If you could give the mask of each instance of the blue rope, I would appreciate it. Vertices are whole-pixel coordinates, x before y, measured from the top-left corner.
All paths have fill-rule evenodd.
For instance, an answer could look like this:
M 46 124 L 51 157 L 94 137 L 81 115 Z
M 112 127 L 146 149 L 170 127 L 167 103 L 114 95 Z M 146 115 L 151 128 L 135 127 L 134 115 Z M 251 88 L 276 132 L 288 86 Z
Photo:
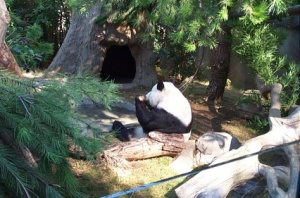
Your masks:
M 300 143 L 300 140 L 297 140 L 295 141 L 277 146 L 261 151 L 260 151 L 243 156 L 235 158 L 225 162 L 223 162 L 209 166 L 203 167 L 201 167 L 201 169 L 196 171 L 192 171 L 174 176 L 164 179 L 146 184 L 136 187 L 132 188 L 128 190 L 121 191 L 108 195 L 99 198 L 115 198 L 132 193 L 133 193 L 137 191 L 144 190 L 159 184 L 161 184 L 181 177 L 193 175 L 198 173 L 202 171 L 233 162 L 250 157 L 261 154 L 267 153 L 271 151 L 279 149 L 293 144 Z M 298 179 L 298 185 L 300 185 L 300 181 Z M 300 190 L 300 189 L 298 189 L 298 194 Z M 300 174 L 299 177 L 300 179 Z
M 142 190 L 147 189 L 153 186 L 164 183 L 171 180 L 186 176 L 192 175 L 197 173 L 201 171 L 190 171 L 192 172 L 185 173 L 171 177 L 154 182 L 153 182 L 136 187 L 132 188 L 128 190 L 122 191 L 101 197 L 102 198 L 114 198 L 125 195 L 138 191 Z

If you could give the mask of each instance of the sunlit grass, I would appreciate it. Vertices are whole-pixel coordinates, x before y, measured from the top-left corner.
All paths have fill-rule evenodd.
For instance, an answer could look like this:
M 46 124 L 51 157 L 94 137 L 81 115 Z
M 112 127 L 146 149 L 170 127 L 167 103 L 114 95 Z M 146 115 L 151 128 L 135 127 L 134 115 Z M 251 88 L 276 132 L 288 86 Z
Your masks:
M 73 170 L 78 177 L 79 189 L 81 191 L 90 197 L 99 197 L 115 193 L 119 191 L 127 190 L 135 187 L 160 180 L 176 175 L 178 174 L 170 169 L 168 165 L 172 162 L 172 158 L 168 157 L 160 157 L 136 162 L 132 162 L 132 168 L 123 169 L 121 168 L 116 168 L 113 171 L 105 166 L 104 163 L 94 163 L 78 160 L 70 159 L 70 163 L 72 164 Z M 156 198 L 171 197 L 175 197 L 174 189 L 178 184 L 184 180 L 184 178 L 181 178 L 160 184 L 145 190 L 135 192 L 123 197 L 151 197 Z

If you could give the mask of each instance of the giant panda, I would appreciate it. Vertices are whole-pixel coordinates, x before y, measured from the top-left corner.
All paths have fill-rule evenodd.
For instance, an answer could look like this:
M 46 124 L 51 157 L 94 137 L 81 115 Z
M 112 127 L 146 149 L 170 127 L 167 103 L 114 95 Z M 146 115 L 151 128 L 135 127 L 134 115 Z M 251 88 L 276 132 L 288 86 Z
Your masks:
M 164 133 L 170 133 L 183 134 L 186 140 L 189 138 L 191 130 L 192 122 L 192 112 L 190 104 L 186 97 L 181 93 L 179 89 L 175 87 L 173 83 L 160 81 L 155 85 L 154 85 L 150 92 L 146 94 L 146 96 L 139 95 L 135 97 L 136 116 L 141 127 L 133 128 L 126 128 L 122 123 L 118 121 L 114 121 L 112 128 L 112 130 L 116 132 L 116 137 L 122 141 L 129 141 L 137 138 L 146 137 L 149 132 L 154 131 L 158 131 Z

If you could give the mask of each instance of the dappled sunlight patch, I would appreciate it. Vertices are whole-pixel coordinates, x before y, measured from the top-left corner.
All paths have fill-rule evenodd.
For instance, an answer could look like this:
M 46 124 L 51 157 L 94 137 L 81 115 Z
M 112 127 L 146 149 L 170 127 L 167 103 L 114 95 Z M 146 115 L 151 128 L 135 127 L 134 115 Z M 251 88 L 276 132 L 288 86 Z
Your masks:
M 69 161 L 72 167 L 72 169 L 77 178 L 78 186 L 81 192 L 82 192 L 89 197 L 98 197 L 110 194 L 121 189 L 129 188 L 128 186 L 121 183 L 119 181 L 118 175 L 112 171 L 103 164 L 100 164 L 96 162 L 91 162 L 80 160 L 70 159 Z
M 45 72 L 41 71 L 36 71 L 38 72 L 29 71 L 31 72 L 23 72 L 23 77 L 30 78 L 39 78 L 44 76 Z
M 177 175 L 169 166 L 173 159 L 170 157 L 160 157 L 158 158 L 128 162 L 132 167 L 122 168 L 108 168 L 103 162 L 93 162 L 95 163 L 80 160 L 70 159 L 70 162 L 73 170 L 77 177 L 80 189 L 90 197 L 98 197 L 111 194 L 116 192 L 125 190 L 149 183 L 154 182 Z M 144 190 L 135 192 L 128 196 L 139 197 L 153 197 L 160 198 L 166 197 L 166 194 L 174 194 L 173 188 L 183 181 L 184 178 L 179 178 Z

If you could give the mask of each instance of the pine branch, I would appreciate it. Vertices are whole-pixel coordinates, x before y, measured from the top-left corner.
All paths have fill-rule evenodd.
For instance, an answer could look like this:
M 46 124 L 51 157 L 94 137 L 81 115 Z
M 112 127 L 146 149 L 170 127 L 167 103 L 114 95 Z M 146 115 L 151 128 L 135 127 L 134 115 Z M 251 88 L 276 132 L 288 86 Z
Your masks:
M 27 197 L 34 194 L 40 196 L 41 189 L 46 189 L 42 197 L 49 196 L 62 197 L 60 193 L 76 196 L 76 179 L 68 162 L 70 147 L 74 145 L 81 148 L 82 152 L 86 154 L 92 154 L 97 151 L 100 144 L 95 142 L 101 140 L 97 138 L 89 139 L 80 134 L 79 127 L 73 119 L 81 119 L 74 111 L 75 109 L 70 104 L 72 100 L 79 103 L 83 97 L 89 96 L 96 102 L 103 100 L 105 105 L 110 106 L 115 100 L 118 87 L 108 82 L 103 83 L 95 78 L 82 76 L 76 76 L 71 78 L 61 77 L 50 77 L 46 80 L 33 79 L 35 80 L 17 79 L 0 73 L 0 93 L 2 96 L 0 100 L 0 144 L 10 150 L 7 156 L 12 164 L 14 165 L 14 169 L 6 170 L 5 165 L 5 161 L 0 161 L 1 177 L 1 185 L 7 187 L 16 194 L 21 192 Z M 10 174 L 14 174 L 13 179 L 9 181 Z M 4 170 L 8 174 L 2 174 Z M 0 149 L 0 159 L 2 153 Z M 30 181 L 29 185 L 25 181 Z
M 0 164 L 1 180 L 5 179 L 9 179 L 4 183 L 7 183 L 6 187 L 11 188 L 15 185 L 17 188 L 17 192 L 15 193 L 19 193 L 21 194 L 25 193 L 26 197 L 31 197 L 29 191 L 30 188 L 28 183 L 26 183 L 26 179 L 21 176 L 22 175 L 20 171 L 16 166 L 15 162 L 18 162 L 18 156 L 16 156 L 7 148 L 0 141 Z

